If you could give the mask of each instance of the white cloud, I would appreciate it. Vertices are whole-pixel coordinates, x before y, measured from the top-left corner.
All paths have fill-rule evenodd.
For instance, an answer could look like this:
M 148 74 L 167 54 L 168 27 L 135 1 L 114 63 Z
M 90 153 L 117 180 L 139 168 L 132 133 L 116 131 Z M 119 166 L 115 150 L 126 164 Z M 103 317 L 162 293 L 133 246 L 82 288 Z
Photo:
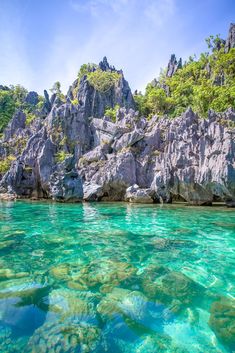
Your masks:
M 68 0 L 69 11 L 75 11 L 76 24 L 61 26 L 60 21 L 53 29 L 53 35 L 38 62 L 31 59 L 26 43 L 24 31 L 15 25 L 4 26 L 9 29 L 10 34 L 5 30 L 0 31 L 0 38 L 5 54 L 0 56 L 1 82 L 4 78 L 6 83 L 21 83 L 29 89 L 34 89 L 42 92 L 44 88 L 49 89 L 56 80 L 61 81 L 64 93 L 76 77 L 79 67 L 86 62 L 98 62 L 106 55 L 111 64 L 115 65 L 118 69 L 122 68 L 127 79 L 133 89 L 143 89 L 148 81 L 158 74 L 161 66 L 166 65 L 169 55 L 168 52 L 167 36 L 170 32 L 170 39 L 175 35 L 163 25 L 169 21 L 176 11 L 175 0 L 82 0 Z
M 86 11 L 90 13 L 93 16 L 98 16 L 105 9 L 108 11 L 112 10 L 114 13 L 118 13 L 122 12 L 124 6 L 130 6 L 133 2 L 133 0 L 112 0 L 114 1 L 106 0 L 89 0 L 85 3 L 81 0 L 70 0 L 70 5 L 73 9 L 74 10 L 78 12 L 82 12 Z
M 0 12 L 0 41 L 1 45 L 0 66 L 0 70 L 1 84 L 7 84 L 5 85 L 14 84 L 21 84 L 29 88 L 31 84 L 32 72 L 28 58 L 27 51 L 26 42 L 25 37 L 22 30 L 22 22 L 20 18 L 19 14 L 12 4 L 3 3 L 1 9 L 5 11 Z M 9 8 L 10 16 L 6 10 Z M 13 15 L 15 19 L 13 23 L 12 19 Z
M 168 19 L 174 15 L 176 8 L 175 1 L 173 0 L 156 0 L 152 1 L 146 1 L 146 6 L 144 12 L 145 16 L 151 20 L 153 24 L 154 24 L 160 27 L 164 25 L 167 21 Z

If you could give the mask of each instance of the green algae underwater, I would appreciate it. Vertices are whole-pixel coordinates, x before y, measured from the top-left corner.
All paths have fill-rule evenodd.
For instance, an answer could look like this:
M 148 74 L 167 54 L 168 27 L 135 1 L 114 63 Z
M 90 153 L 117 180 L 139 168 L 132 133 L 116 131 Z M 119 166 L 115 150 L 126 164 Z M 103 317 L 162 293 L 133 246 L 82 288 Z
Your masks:
M 122 203 L 104 203 L 62 204 L 39 202 L 18 201 L 0 203 L 0 353 L 7 353 L 91 353 L 111 352 L 116 353 L 212 353 L 235 352 L 235 210 L 220 207 L 188 207 L 184 205 L 133 205 Z

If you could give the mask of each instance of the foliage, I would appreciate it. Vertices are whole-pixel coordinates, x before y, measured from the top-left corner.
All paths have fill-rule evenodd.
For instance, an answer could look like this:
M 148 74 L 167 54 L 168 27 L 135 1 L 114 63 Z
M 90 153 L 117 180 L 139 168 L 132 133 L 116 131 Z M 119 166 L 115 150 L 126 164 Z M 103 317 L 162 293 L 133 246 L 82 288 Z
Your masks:
M 88 74 L 88 73 L 93 71 L 98 68 L 98 65 L 97 65 L 93 63 L 89 63 L 87 64 L 83 64 L 80 68 L 79 72 L 78 73 L 78 78 L 80 81 L 82 77 Z
M 17 108 L 18 109 L 22 109 L 25 113 L 27 117 L 26 123 L 31 121 L 35 116 L 35 108 L 39 111 L 42 107 L 45 99 L 41 96 L 39 96 L 39 101 L 36 107 L 29 104 L 24 101 L 28 92 L 25 88 L 19 85 L 15 85 L 17 86 L 3 87 L 0 91 L 0 133 L 5 128 L 11 119 Z
M 26 115 L 26 125 L 30 125 L 33 120 L 37 117 L 35 113 L 31 112 L 26 109 L 25 108 L 24 112 Z
M 13 97 L 13 95 L 11 91 L 5 90 L 0 90 L 0 131 L 2 131 L 6 126 L 12 117 L 12 116 L 15 111 L 16 107 L 16 103 Z
M 158 81 L 154 81 L 147 86 L 146 91 L 144 95 L 137 93 L 134 97 L 137 107 L 141 114 L 147 116 L 151 114 L 158 114 L 160 115 L 167 114 L 172 117 L 178 116 L 190 106 L 196 112 L 202 116 L 206 116 L 210 108 L 216 111 L 224 111 L 230 107 L 235 107 L 235 48 L 231 49 L 228 53 L 225 53 L 221 39 L 217 36 L 216 38 L 212 37 L 208 38 L 209 47 L 213 50 L 211 54 L 203 52 L 198 60 L 192 58 L 187 62 L 172 77 L 168 77 L 163 73 Z
M 54 95 L 55 93 L 57 97 L 63 102 L 67 101 L 66 100 L 64 95 L 61 90 L 61 83 L 58 81 L 56 81 L 53 85 L 51 89 L 50 90 Z
M 87 78 L 89 82 L 97 91 L 102 92 L 106 92 L 111 89 L 120 78 L 120 74 L 116 72 L 107 71 L 103 71 L 100 69 L 95 70 L 97 71 L 90 72 L 87 74 Z
M 27 94 L 27 90 L 23 87 L 19 85 L 15 85 L 17 86 L 4 87 L 6 88 L 0 89 L 0 133 L 5 128 L 12 117 L 16 109 L 21 107 L 24 103 L 25 98 Z
M 72 155 L 70 153 L 66 153 L 66 152 L 62 150 L 63 151 L 59 151 L 56 155 L 55 158 L 57 163 L 62 163 L 67 157 L 71 157 Z
M 147 108 L 147 103 L 146 105 L 147 100 L 147 96 L 142 94 L 141 92 L 137 92 L 137 90 L 133 96 L 134 99 L 136 104 L 136 107 L 140 114 L 144 116 L 148 116 L 149 112 Z
M 51 89 L 49 90 L 53 93 L 54 95 L 54 93 L 59 95 L 60 93 L 61 95 L 61 83 L 58 81 L 56 81 L 53 85 Z
M 74 99 L 70 102 L 74 105 L 78 105 L 79 103 L 78 104 L 78 99 L 76 98 Z
M 107 108 L 105 111 L 104 115 L 108 117 L 113 121 L 111 122 L 115 122 L 116 120 L 116 116 L 117 112 L 120 107 L 117 103 L 114 108 Z
M 10 155 L 5 158 L 6 159 L 0 160 L 0 174 L 2 174 L 6 173 L 9 169 L 11 165 L 12 161 L 14 161 L 16 158 L 12 155 Z

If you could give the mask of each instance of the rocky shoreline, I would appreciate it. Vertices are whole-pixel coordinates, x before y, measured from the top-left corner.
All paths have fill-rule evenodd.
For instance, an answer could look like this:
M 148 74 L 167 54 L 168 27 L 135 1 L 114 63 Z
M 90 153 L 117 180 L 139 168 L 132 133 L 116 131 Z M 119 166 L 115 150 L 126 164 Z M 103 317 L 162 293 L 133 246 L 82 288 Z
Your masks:
M 133 109 L 120 108 L 117 113 L 117 122 L 111 122 L 108 118 L 85 120 L 81 123 L 79 111 L 70 102 L 54 108 L 45 120 L 34 122 L 42 126 L 31 135 L 24 150 L 12 163 L 10 169 L 3 177 L 1 181 L 1 193 L 5 194 L 4 198 L 50 198 L 60 201 L 123 201 L 147 203 L 158 202 L 170 202 L 179 199 L 194 205 L 212 204 L 214 200 L 224 202 L 229 206 L 234 205 L 235 189 L 234 153 L 235 149 L 234 139 L 235 131 L 228 126 L 230 122 L 235 123 L 235 114 L 231 109 L 223 114 L 209 113 L 208 119 L 200 119 L 190 108 L 180 117 L 173 120 L 155 117 L 148 121 L 144 117 L 139 118 Z M 58 150 L 58 146 L 53 135 L 53 125 L 60 124 L 64 126 L 60 134 L 59 140 L 70 140 L 70 144 L 75 144 L 74 154 L 65 155 L 65 159 L 61 162 L 57 162 L 55 157 Z M 20 127 L 15 128 L 16 120 L 19 124 L 19 112 L 13 119 L 8 129 L 12 137 L 6 140 L 8 144 L 14 143 L 15 136 L 25 136 L 29 131 L 25 125 L 24 116 Z M 68 144 L 62 147 L 69 151 Z M 73 115 L 73 124 L 69 123 Z M 63 107 L 63 114 L 59 114 Z
M 39 199 L 43 198 L 64 202 L 95 201 L 125 201 L 135 203 L 169 203 L 180 200 L 192 205 L 210 205 L 214 202 L 222 202 L 230 207 L 235 206 L 235 112 L 231 107 L 221 114 L 210 110 L 206 118 L 199 117 L 190 107 L 180 116 L 173 119 L 168 116 L 154 116 L 147 118 L 138 113 L 129 85 L 121 70 L 117 70 L 104 58 L 99 65 L 87 67 L 85 73 L 71 85 L 64 99 L 55 93 L 51 96 L 44 90 L 44 102 L 40 111 L 36 107 L 39 98 L 36 92 L 29 92 L 26 98 L 27 103 L 33 108 L 34 119 L 29 120 L 25 111 L 19 109 L 15 114 L 3 133 L 0 143 L 0 158 L 7 167 L 0 174 L 0 192 L 2 199 L 28 198 Z M 171 58 L 168 68 L 169 75 L 173 75 L 180 64 Z M 98 85 L 90 79 L 90 75 L 98 75 L 102 78 Z M 229 36 L 229 48 L 235 46 L 234 37 Z M 112 114 L 107 114 L 107 108 L 112 109 Z M 229 30 L 235 33 L 235 24 Z M 173 63 L 177 68 L 172 68 Z

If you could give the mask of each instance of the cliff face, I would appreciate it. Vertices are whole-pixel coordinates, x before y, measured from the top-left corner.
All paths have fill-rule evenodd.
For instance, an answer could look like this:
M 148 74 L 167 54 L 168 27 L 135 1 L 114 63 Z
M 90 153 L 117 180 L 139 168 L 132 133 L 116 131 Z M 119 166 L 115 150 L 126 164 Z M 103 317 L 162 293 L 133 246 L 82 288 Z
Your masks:
M 88 75 L 83 75 L 80 81 L 76 80 L 69 90 L 65 102 L 53 95 L 50 100 L 46 91 L 44 104 L 38 118 L 28 124 L 24 112 L 18 110 L 4 132 L 0 147 L 0 158 L 9 162 L 9 169 L 1 173 L 0 190 L 2 194 L 17 197 L 51 198 L 58 201 L 103 200 L 124 200 L 132 202 L 171 202 L 175 199 L 181 199 L 195 205 L 210 204 L 214 201 L 224 201 L 230 206 L 235 204 L 235 113 L 230 109 L 220 115 L 210 111 L 207 119 L 202 119 L 190 109 L 176 119 L 154 117 L 150 120 L 140 116 L 135 110 L 135 105 L 130 88 L 121 71 L 117 71 L 107 63 L 106 57 L 95 70 L 118 73 L 118 78 L 109 90 L 99 90 L 89 80 Z M 121 107 L 117 110 L 115 120 L 103 115 L 107 108 L 112 108 L 117 104 Z M 37 97 L 34 92 L 27 98 L 36 101 Z M 180 66 L 172 57 L 172 65 Z M 79 104 L 73 103 L 75 98 Z

